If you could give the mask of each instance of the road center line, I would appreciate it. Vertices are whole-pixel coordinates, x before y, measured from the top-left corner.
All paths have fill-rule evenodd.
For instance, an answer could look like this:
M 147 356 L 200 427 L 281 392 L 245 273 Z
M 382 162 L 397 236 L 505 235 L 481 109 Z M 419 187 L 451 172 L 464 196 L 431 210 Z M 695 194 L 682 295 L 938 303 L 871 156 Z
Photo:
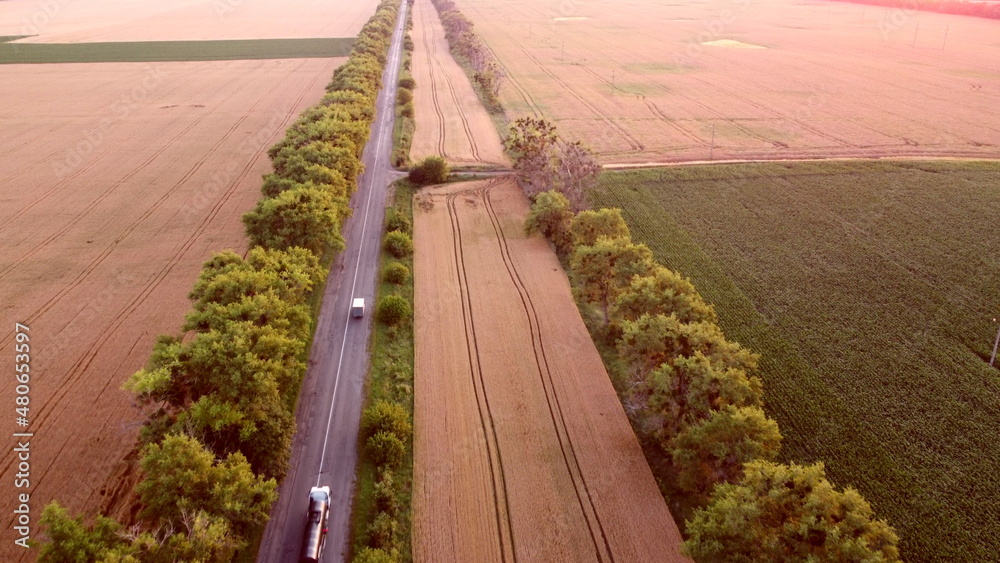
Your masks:
M 378 124 L 377 139 L 375 145 L 375 160 L 373 168 L 370 172 L 372 177 L 366 178 L 368 192 L 367 196 L 360 243 L 351 292 L 352 299 L 356 288 L 361 258 L 362 258 L 372 195 L 374 191 L 374 176 L 379 167 L 379 160 L 385 124 L 385 111 Z M 323 465 L 328 446 L 335 404 L 346 343 L 351 318 L 349 315 L 344 326 L 344 333 L 335 378 L 335 383 L 330 405 L 328 419 L 321 457 L 317 473 L 317 486 L 320 486 Z M 403 26 L 397 25 L 392 42 L 391 55 L 389 59 L 389 69 L 393 69 L 397 67 L 398 52 L 397 37 Z M 382 92 L 385 96 L 383 103 L 390 101 L 387 92 L 392 86 L 384 83 Z M 405 22 L 405 2 L 402 2 L 400 15 Z M 390 77 L 396 73 L 390 70 Z M 378 102 L 375 109 L 378 110 Z

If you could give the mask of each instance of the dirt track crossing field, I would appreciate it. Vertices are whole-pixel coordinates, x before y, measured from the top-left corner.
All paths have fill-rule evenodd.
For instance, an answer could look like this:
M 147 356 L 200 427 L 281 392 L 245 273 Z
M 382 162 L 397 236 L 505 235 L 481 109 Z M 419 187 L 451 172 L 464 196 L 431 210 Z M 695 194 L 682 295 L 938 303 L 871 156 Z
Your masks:
M 481 104 L 467 76 L 451 55 L 438 14 L 430 0 L 417 0 L 414 6 L 412 36 L 415 46 L 412 62 L 412 73 L 416 82 L 414 97 L 416 127 L 411 148 L 411 159 L 416 161 L 432 155 L 444 156 L 452 165 L 510 165 L 503 151 L 496 129 L 488 114 Z
M 521 234 L 528 201 L 508 179 L 450 185 L 423 191 L 415 199 L 416 361 L 415 404 L 414 560 L 419 561 L 679 561 L 680 535 L 661 496 L 597 352 L 573 302 L 567 279 L 546 241 Z
M 54 498 L 74 512 L 119 511 L 134 482 L 123 460 L 137 440 L 142 415 L 131 407 L 131 394 L 119 389 L 124 380 L 145 364 L 157 334 L 178 332 L 190 304 L 186 299 L 203 263 L 215 251 L 231 248 L 241 252 L 247 247 L 240 218 L 260 197 L 261 174 L 269 170 L 266 150 L 301 111 L 321 97 L 325 83 L 342 58 L 157 64 L 11 65 L 0 68 L 0 78 L 12 99 L 0 101 L 0 106 L 18 109 L 0 118 L 0 224 L 0 360 L 9 371 L 14 364 L 13 323 L 25 323 L 31 328 L 31 386 L 30 397 L 32 538 L 43 506 Z M 0 560 L 11 561 L 28 553 L 13 545 L 12 513 L 7 511 L 0 548 Z M 14 385 L 2 386 L 0 404 L 8 407 L 6 451 L 11 452 L 14 427 Z M 0 468 L 2 482 L 14 483 L 15 455 L 6 455 Z

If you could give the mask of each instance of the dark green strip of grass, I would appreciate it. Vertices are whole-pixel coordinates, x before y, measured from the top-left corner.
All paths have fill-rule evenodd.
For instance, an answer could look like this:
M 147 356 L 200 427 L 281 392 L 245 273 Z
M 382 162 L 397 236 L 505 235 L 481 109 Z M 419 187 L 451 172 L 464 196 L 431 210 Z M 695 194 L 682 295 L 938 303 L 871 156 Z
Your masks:
M 22 35 L 18 36 L 0 36 L 0 43 L 4 43 L 21 39 L 28 37 L 32 37 L 29 35 Z
M 259 39 L 251 40 L 173 41 L 50 44 L 34 43 L 8 43 L 12 38 L 0 38 L 0 64 L 96 63 L 101 62 L 155 62 L 277 59 L 296 58 L 324 58 L 343 57 L 349 54 L 354 38 Z

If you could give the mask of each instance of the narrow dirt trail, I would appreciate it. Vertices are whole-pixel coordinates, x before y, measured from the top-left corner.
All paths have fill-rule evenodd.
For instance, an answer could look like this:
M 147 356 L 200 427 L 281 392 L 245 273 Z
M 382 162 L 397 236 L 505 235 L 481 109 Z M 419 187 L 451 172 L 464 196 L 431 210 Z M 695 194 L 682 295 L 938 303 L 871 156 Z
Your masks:
M 538 237 L 526 238 L 521 229 L 528 203 L 508 178 L 442 186 L 422 192 L 416 199 L 416 323 L 414 555 L 416 561 L 433 561 L 448 556 L 460 561 L 679 561 L 680 535 L 665 505 L 601 361 L 572 300 L 567 280 L 549 246 Z

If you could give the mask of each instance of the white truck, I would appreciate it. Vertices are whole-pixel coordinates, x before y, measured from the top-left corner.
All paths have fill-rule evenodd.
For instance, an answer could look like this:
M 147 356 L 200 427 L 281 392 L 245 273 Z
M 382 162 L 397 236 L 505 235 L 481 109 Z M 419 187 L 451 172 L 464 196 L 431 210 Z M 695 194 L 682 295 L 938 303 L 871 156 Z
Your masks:
M 352 303 L 351 312 L 351 316 L 354 318 L 360 318 L 364 316 L 365 304 L 364 298 L 354 298 Z
M 327 533 L 327 522 L 330 509 L 330 489 L 327 485 L 320 487 L 314 487 L 310 490 L 304 541 L 300 559 L 300 563 L 316 563 L 320 560 Z

